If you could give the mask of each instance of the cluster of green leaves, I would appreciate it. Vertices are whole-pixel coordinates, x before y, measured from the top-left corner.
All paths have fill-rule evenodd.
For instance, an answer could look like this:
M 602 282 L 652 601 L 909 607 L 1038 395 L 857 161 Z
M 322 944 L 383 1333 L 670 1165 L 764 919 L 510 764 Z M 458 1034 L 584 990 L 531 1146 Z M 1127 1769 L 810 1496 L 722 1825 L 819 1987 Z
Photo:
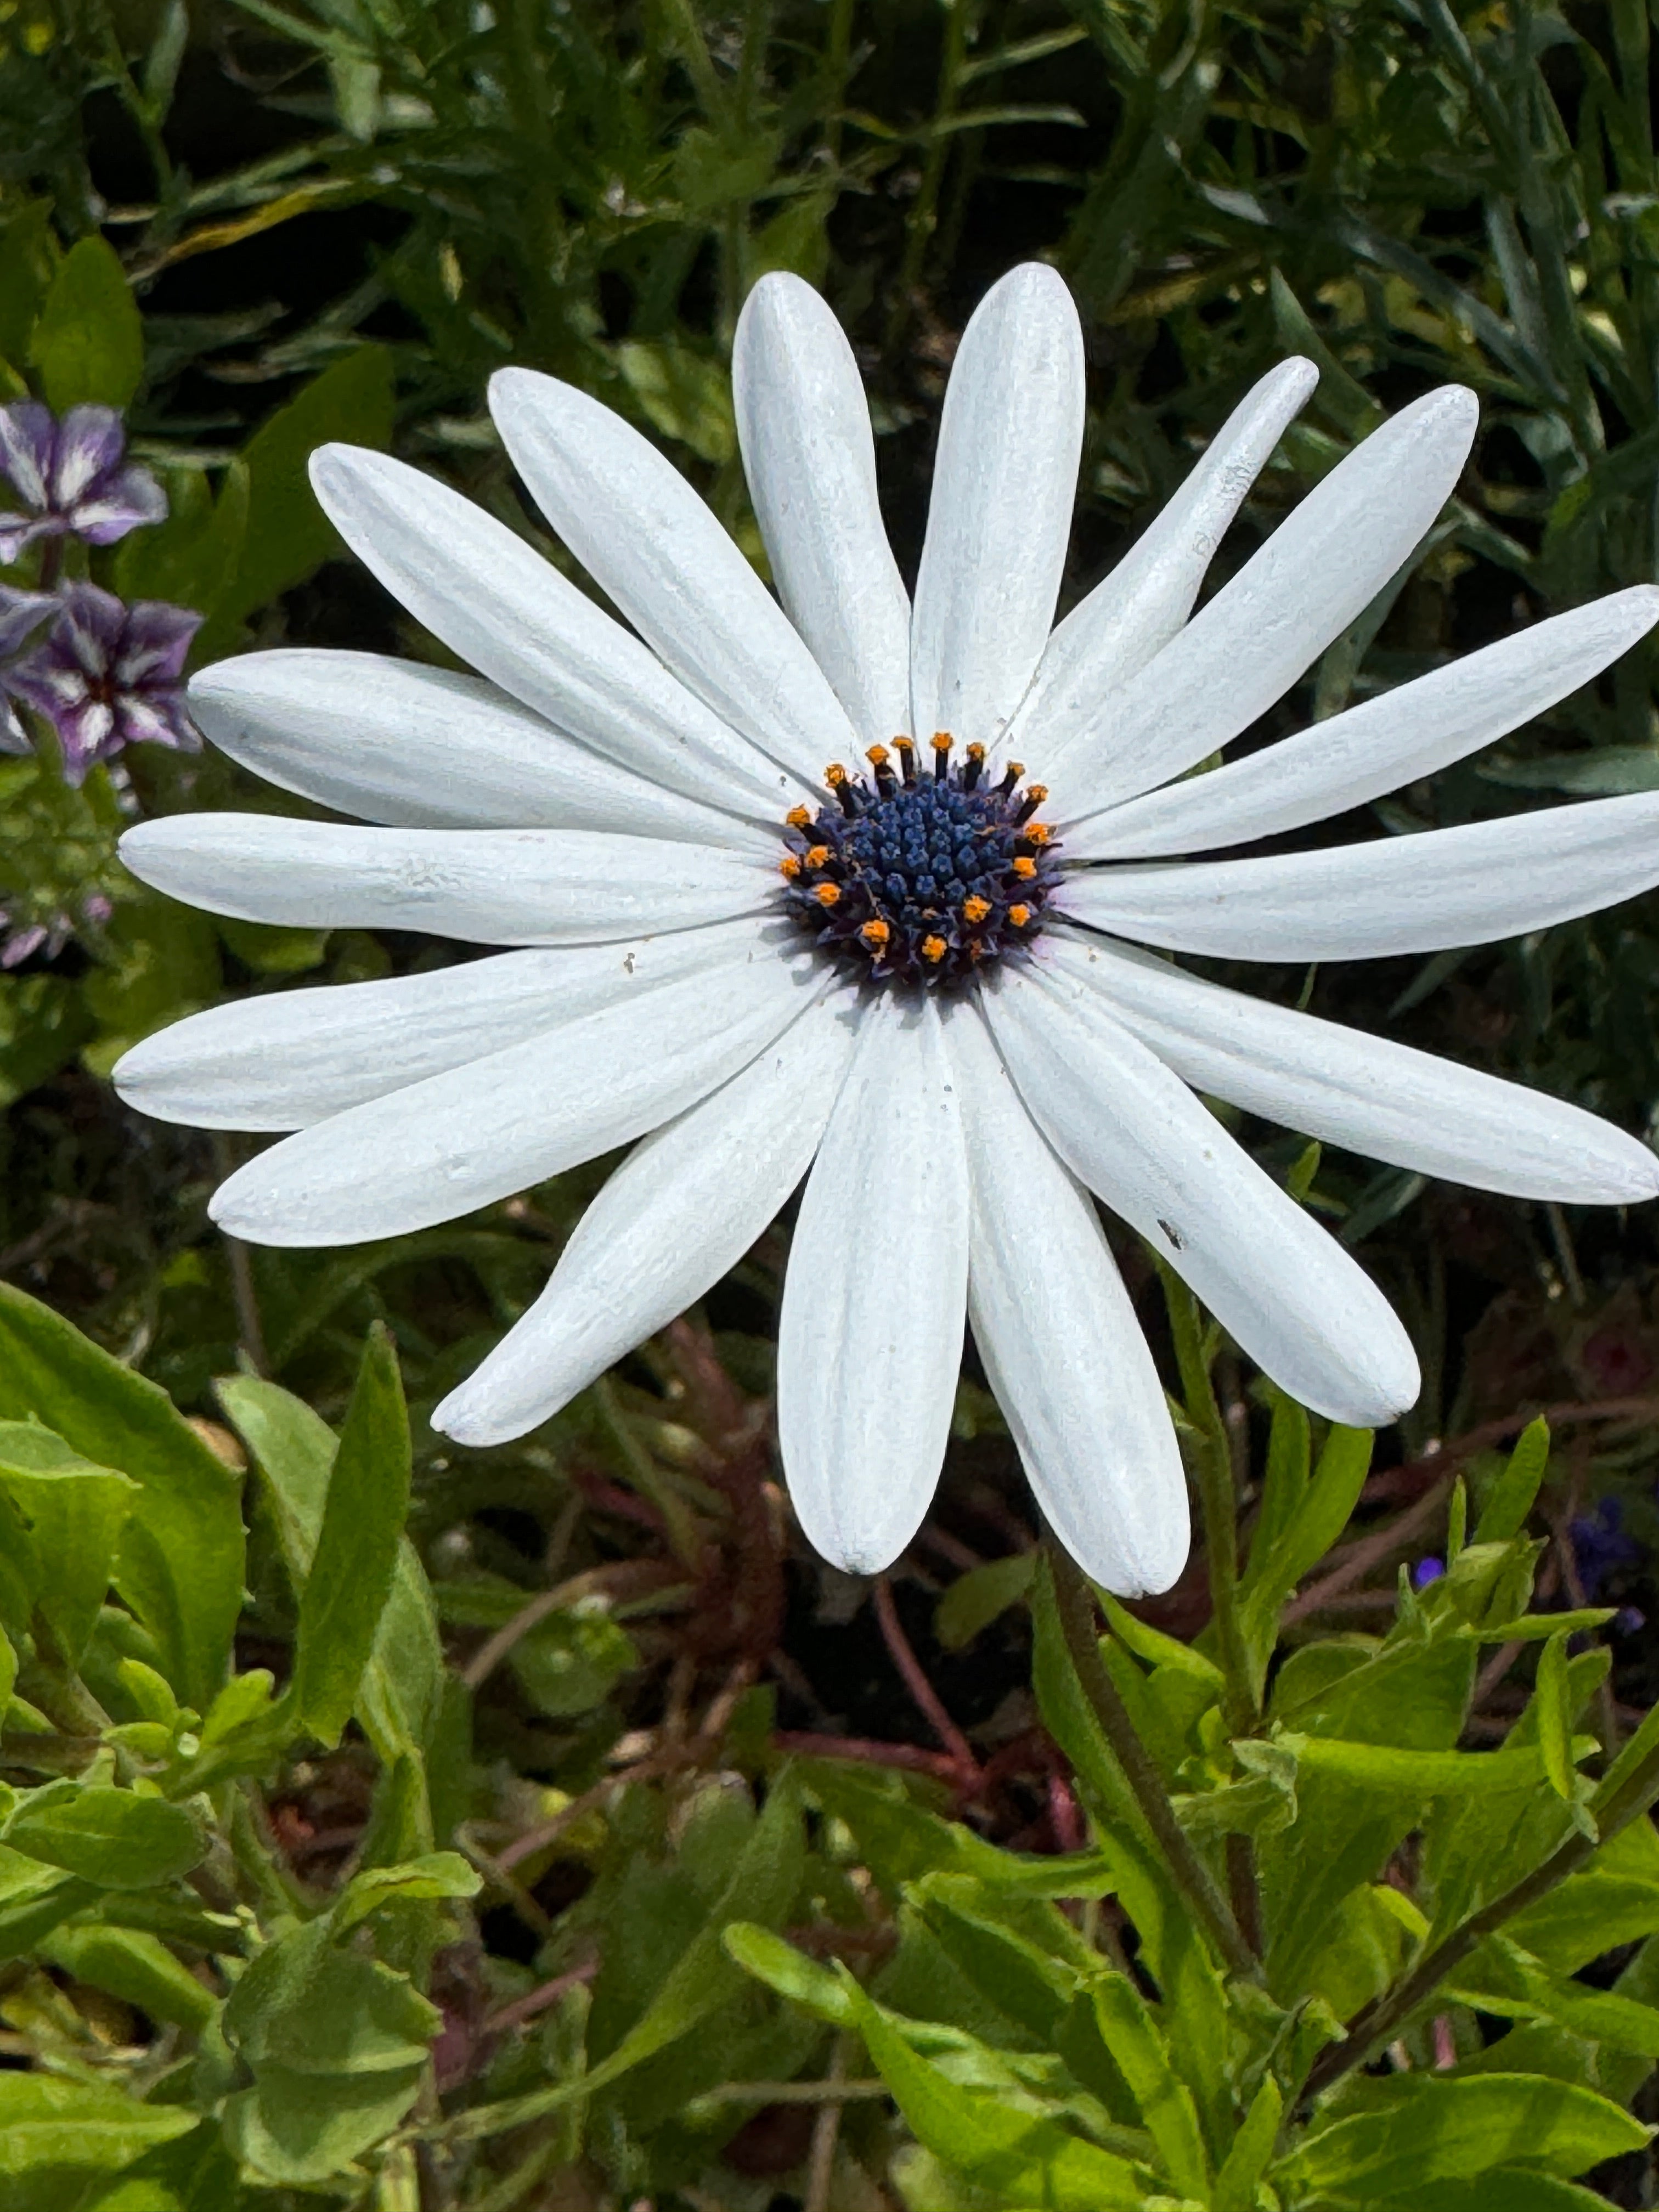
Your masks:
M 433 1589 L 407 1536 L 410 1432 L 389 1341 L 373 1338 L 338 1438 L 296 1398 L 246 1373 L 221 1381 L 217 1401 L 256 1469 L 255 1525 L 293 1591 L 282 1682 L 234 1655 L 246 1559 L 234 1437 L 198 1427 L 45 1307 L 0 1294 L 0 1649 L 9 1680 L 0 1761 L 0 2016 L 28 2067 L 0 2074 L 0 2174 L 25 2212 L 278 2212 L 307 2190 L 382 2212 L 511 2212 L 557 2182 L 577 2202 L 732 2203 L 746 2122 L 804 2107 L 821 2202 L 872 2203 L 887 2185 L 915 2212 L 1165 2205 L 1173 2212 L 1594 2212 L 1583 2175 L 1648 2144 L 1629 2106 L 1659 2059 L 1659 1710 L 1616 1751 L 1582 1729 L 1607 1678 L 1607 1612 L 1528 1609 L 1540 1544 L 1528 1530 L 1550 1451 L 1541 1421 L 1449 1504 L 1444 1574 L 1419 1591 L 1403 1569 L 1391 1628 L 1285 1644 L 1283 1607 L 1344 1532 L 1367 1477 L 1370 1442 L 1278 1400 L 1249 1552 L 1233 1573 L 1211 1523 L 1212 1626 L 1185 1644 L 1090 1590 L 1059 1555 L 1027 1554 L 969 1571 L 942 1600 L 943 1629 L 958 1644 L 1029 1604 L 1037 1703 L 1089 1820 L 1087 1845 L 1046 1856 L 999 1846 L 957 1818 L 940 1784 L 772 1745 L 764 1698 L 731 1699 L 696 1739 L 668 1729 L 583 1796 L 491 1790 L 472 1750 L 467 1683 L 446 1667 Z M 373 1783 L 345 1863 L 322 1886 L 299 1879 L 270 1808 L 346 1735 Z M 561 1635 L 526 1664 L 554 1716 L 591 1711 L 636 1653 L 580 1635 L 591 1613 L 568 1607 Z M 1534 1661 L 1531 1695 L 1498 1749 L 1462 1749 L 1480 1663 L 1495 1650 Z M 539 1931 L 532 1960 L 479 1981 L 475 1912 L 482 1878 Z M 534 1893 L 558 1867 L 589 1869 L 554 1912 Z M 755 2172 L 781 2177 L 808 2161 L 802 2141 Z

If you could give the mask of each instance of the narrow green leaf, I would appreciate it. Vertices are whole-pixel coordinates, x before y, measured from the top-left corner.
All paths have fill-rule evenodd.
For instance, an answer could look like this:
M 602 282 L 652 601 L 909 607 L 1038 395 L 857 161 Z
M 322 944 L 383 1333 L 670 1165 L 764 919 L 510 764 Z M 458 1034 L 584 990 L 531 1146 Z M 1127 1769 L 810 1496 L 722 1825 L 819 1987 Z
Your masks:
M 1650 2130 L 1611 2101 L 1573 2083 L 1537 2075 L 1493 2074 L 1460 2078 L 1425 2075 L 1414 2077 L 1391 2108 L 1341 2119 L 1301 2145 L 1275 2172 L 1275 2180 L 1314 2197 L 1333 2196 L 1346 2201 L 1419 2203 L 1423 2185 L 1435 2180 L 1474 2179 L 1497 2165 L 1522 2163 L 1568 2179 L 1603 2160 L 1646 2145 Z
M 1204 2203 L 1210 2194 L 1209 2164 L 1193 2098 L 1173 2069 L 1164 2036 L 1148 2006 L 1126 1976 L 1108 1972 L 1095 1985 L 1092 2000 L 1102 2039 L 1125 2079 L 1177 2191 Z
M 336 441 L 382 449 L 389 441 L 392 425 L 392 360 L 385 348 L 371 343 L 334 362 L 260 428 L 242 453 L 248 476 L 248 501 L 239 563 L 198 641 L 200 654 L 209 659 L 234 644 L 238 627 L 246 616 L 302 580 L 338 549 L 339 539 L 322 513 L 309 484 L 307 465 L 317 447 Z
M 204 1842 L 191 1816 L 182 1806 L 123 1789 L 64 1781 L 50 1784 L 21 1799 L 0 1834 L 11 1849 L 111 1890 L 143 1889 L 172 1879 L 198 1864 L 204 1854 Z
M 143 1495 L 125 1524 L 112 1574 L 115 1586 L 157 1641 L 170 1682 L 182 1700 L 205 1711 L 224 1675 L 242 1599 L 245 1567 L 239 1478 L 211 1453 L 158 1388 L 120 1364 L 50 1309 L 10 1285 L 0 1285 L 0 1419 L 39 1420 L 90 1462 L 122 1471 L 139 1484 Z
M 138 387 L 144 365 L 142 320 L 118 258 L 101 235 L 82 238 L 69 252 L 56 273 L 33 329 L 30 349 L 48 404 L 58 413 L 80 404 L 94 403 L 124 410 Z
M 0 234 L 0 357 L 14 373 L 29 360 L 31 335 L 62 258 L 51 223 L 52 207 L 49 200 L 39 199 L 21 204 Z M 21 396 L 9 391 L 7 397 Z
M 1276 2079 L 1270 2074 L 1265 2075 L 1217 2176 L 1211 2203 L 1212 2212 L 1254 2212 L 1259 2186 L 1274 2148 L 1282 2115 L 1283 2101 Z
M 312 1568 L 337 1445 L 332 1431 L 308 1406 L 275 1384 L 241 1376 L 220 1379 L 215 1391 L 229 1421 L 247 1446 L 263 1482 L 291 1583 L 301 1591 Z M 394 1582 L 378 1626 L 371 1659 L 362 1678 L 358 1716 L 380 1759 L 389 1766 L 405 1755 L 420 1763 L 444 1700 L 445 1669 L 430 1589 L 415 1549 L 405 1537 L 398 1547 Z
M 1169 1667 L 1211 1687 L 1219 1695 L 1224 1679 L 1220 1667 L 1194 1646 L 1166 1635 L 1136 1618 L 1110 1594 L 1102 1590 L 1097 1592 L 1111 1631 L 1130 1651 L 1152 1667 Z
M 191 2033 L 199 2033 L 218 2008 L 214 1995 L 182 1965 L 160 1939 L 148 1932 L 111 1927 L 95 1922 L 61 1927 L 43 1939 L 41 1956 L 75 1978 L 137 2007 L 155 2020 L 175 2025 Z
M 1547 1641 L 1538 1662 L 1534 1696 L 1538 1709 L 1538 1739 L 1546 1777 L 1557 1795 L 1568 1803 L 1575 1802 L 1576 1772 L 1572 1755 L 1572 1717 L 1569 1703 L 1566 1632 L 1558 1632 Z
M 858 2031 L 913 2133 L 927 2149 L 990 2193 L 1000 2204 L 1042 2206 L 1054 2212 L 1136 2212 L 1148 2195 L 1133 2165 L 1067 2132 L 1054 2121 L 1020 2112 L 959 2084 L 914 2050 L 848 1974 L 847 1994 Z
M 1478 1544 L 1506 1541 L 1520 1534 L 1526 1524 L 1548 1463 L 1551 1439 L 1547 1422 L 1540 1415 L 1521 1433 L 1505 1468 L 1493 1485 L 1477 1520 L 1473 1540 Z
M 1536 1782 L 1540 1773 L 1538 1753 L 1531 1747 L 1480 1753 L 1410 1749 L 1285 1732 L 1274 1740 L 1279 1748 L 1294 1754 L 1300 1770 L 1358 1783 L 1384 1797 L 1393 1795 L 1403 1802 L 1423 1802 L 1432 1796 L 1509 1791 Z
M 117 2089 L 33 2071 L 0 2071 L 0 2179 L 15 2180 L 48 2170 L 65 2169 L 71 2172 L 112 2172 L 134 2161 L 148 2149 L 182 2136 L 199 2124 L 196 2112 L 174 2105 L 146 2105 Z
M 960 1576 L 940 1601 L 935 1613 L 935 1632 L 943 1647 L 954 1651 L 963 1648 L 997 1616 L 1027 1595 L 1034 1572 L 1036 1555 L 1028 1551 L 987 1563 Z
M 398 1865 L 375 1868 L 355 1875 L 330 1911 L 337 1933 L 342 1933 L 374 1913 L 391 1906 L 424 1901 L 464 1899 L 477 1895 L 482 1878 L 459 1854 L 445 1851 L 428 1854 Z
M 313 1559 L 301 1594 L 290 1693 L 296 1715 L 324 1743 L 336 1742 L 356 1703 L 392 1584 L 409 1500 L 411 1450 L 396 1353 L 385 1328 L 376 1324 L 367 1344 L 331 1476 Z

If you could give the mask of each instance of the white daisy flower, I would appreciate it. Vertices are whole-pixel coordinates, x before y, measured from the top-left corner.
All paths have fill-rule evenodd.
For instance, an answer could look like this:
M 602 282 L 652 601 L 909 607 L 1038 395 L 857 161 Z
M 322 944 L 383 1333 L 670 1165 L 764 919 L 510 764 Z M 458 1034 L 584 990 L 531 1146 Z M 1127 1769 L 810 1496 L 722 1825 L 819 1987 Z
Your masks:
M 1659 882 L 1659 794 L 1619 798 L 1333 849 L 1215 861 L 1200 856 L 1350 810 L 1501 737 L 1603 670 L 1659 617 L 1659 590 L 1632 589 L 1557 617 L 1207 775 L 1186 775 L 1276 702 L 1410 557 L 1453 489 L 1476 427 L 1474 396 L 1452 387 L 1407 407 L 1334 470 L 1194 617 L 1206 562 L 1316 374 L 1291 360 L 1244 398 L 1170 503 L 1102 585 L 1053 629 L 1085 414 L 1079 319 L 1059 277 L 1031 264 L 994 287 L 964 332 L 943 410 L 932 507 L 913 605 L 879 519 L 871 423 L 850 347 L 823 301 L 786 275 L 757 286 L 738 331 L 734 377 L 742 450 L 781 607 L 690 485 L 636 430 L 584 392 L 526 370 L 497 374 L 490 404 L 508 452 L 546 520 L 627 621 L 626 629 L 491 515 L 394 459 L 334 446 L 313 458 L 318 496 L 358 557 L 478 678 L 340 651 L 258 652 L 196 678 L 191 713 L 226 751 L 284 788 L 380 827 L 200 813 L 143 824 L 121 849 L 145 882 L 215 912 L 264 923 L 409 928 L 518 950 L 414 977 L 269 995 L 200 1013 L 137 1046 L 116 1071 L 121 1094 L 149 1115 L 211 1127 L 291 1132 L 221 1187 L 211 1212 L 227 1231 L 265 1244 L 316 1247 L 395 1237 L 465 1213 L 637 1139 L 571 1237 L 543 1295 L 434 1419 L 463 1443 L 499 1443 L 538 1425 L 728 1271 L 805 1177 L 782 1298 L 776 1392 L 783 1462 L 799 1522 L 822 1553 L 855 1572 L 890 1563 L 927 1510 L 947 1440 L 966 1316 L 1044 1513 L 1089 1574 L 1124 1595 L 1167 1588 L 1188 1549 L 1187 1495 L 1163 1393 L 1090 1194 L 1160 1249 L 1251 1359 L 1309 1407 L 1354 1425 L 1386 1424 L 1415 1399 L 1419 1376 L 1407 1333 L 1358 1263 L 1230 1137 L 1196 1092 L 1406 1169 L 1536 1199 L 1621 1204 L 1659 1194 L 1659 1163 L 1644 1145 L 1568 1103 L 1195 979 L 1168 954 L 1315 962 L 1466 945 L 1547 927 Z

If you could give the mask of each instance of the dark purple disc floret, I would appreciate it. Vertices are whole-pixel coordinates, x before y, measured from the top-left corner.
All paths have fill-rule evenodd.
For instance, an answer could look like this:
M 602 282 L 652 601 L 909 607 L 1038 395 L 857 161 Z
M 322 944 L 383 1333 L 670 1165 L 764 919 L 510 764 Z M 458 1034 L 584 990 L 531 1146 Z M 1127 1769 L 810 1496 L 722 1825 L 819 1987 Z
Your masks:
M 136 526 L 160 522 L 168 511 L 165 492 L 147 468 L 125 460 L 125 431 L 117 410 L 92 404 L 72 407 L 59 420 L 40 402 L 22 399 L 0 409 L 0 476 L 9 483 L 18 506 L 0 514 L 0 566 L 13 563 L 34 541 L 70 534 L 99 547 L 113 543 Z
M 199 743 L 185 712 L 184 663 L 202 616 L 163 602 L 126 603 L 94 586 L 76 581 L 64 586 L 52 626 L 37 645 L 0 672 L 0 684 L 51 722 L 62 747 L 66 779 L 77 786 L 94 763 L 111 760 L 130 744 L 149 741 L 191 750 Z

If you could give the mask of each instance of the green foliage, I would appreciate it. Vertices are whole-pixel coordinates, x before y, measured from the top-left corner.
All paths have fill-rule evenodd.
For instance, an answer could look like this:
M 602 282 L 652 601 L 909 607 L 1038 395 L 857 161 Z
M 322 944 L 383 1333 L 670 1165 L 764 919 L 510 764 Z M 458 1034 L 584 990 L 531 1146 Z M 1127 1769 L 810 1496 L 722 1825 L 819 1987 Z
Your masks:
M 144 369 L 142 321 L 119 259 L 103 237 L 94 235 L 80 240 L 64 258 L 42 301 L 29 340 L 29 362 L 39 370 L 43 397 L 57 413 L 87 402 L 125 409 L 138 387 Z

